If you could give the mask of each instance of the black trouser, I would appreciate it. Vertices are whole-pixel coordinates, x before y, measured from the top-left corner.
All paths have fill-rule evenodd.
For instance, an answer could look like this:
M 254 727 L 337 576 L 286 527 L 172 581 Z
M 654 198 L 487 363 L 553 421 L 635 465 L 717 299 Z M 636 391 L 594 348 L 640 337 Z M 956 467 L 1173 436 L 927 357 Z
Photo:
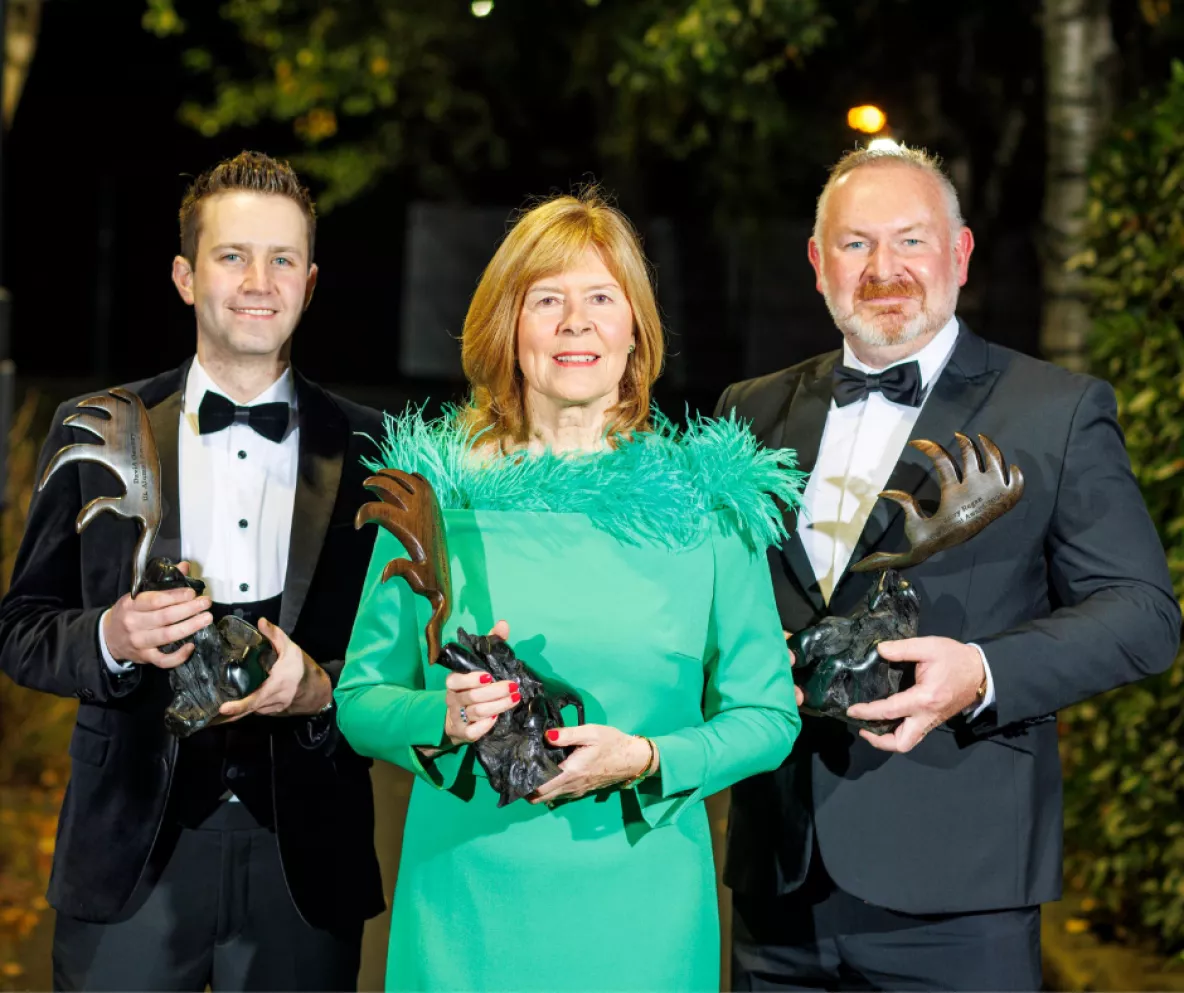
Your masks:
M 337 934 L 311 927 L 300 917 L 286 888 L 275 833 L 258 825 L 241 803 L 226 802 L 197 829 L 174 827 L 170 836 L 162 838 L 153 859 L 155 871 L 133 898 L 130 916 L 118 923 L 96 924 L 58 915 L 53 945 L 54 987 L 58 990 L 136 990 L 203 991 L 208 986 L 213 990 L 355 990 L 360 956 L 362 924 L 352 924 Z
M 909 915 L 874 906 L 840 890 L 830 879 L 815 848 L 807 881 L 801 889 L 783 897 L 756 897 L 734 894 L 732 974 L 733 988 L 738 991 L 863 990 L 1032 991 L 1041 989 L 1040 914 L 1038 907 L 967 914 Z

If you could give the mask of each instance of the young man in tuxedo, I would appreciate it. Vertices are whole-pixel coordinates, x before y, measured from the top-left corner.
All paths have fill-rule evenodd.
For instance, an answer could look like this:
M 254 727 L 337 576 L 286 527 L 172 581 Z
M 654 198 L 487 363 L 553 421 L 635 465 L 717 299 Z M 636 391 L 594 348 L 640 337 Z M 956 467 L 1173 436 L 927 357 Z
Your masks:
M 73 525 L 80 508 L 99 495 L 120 493 L 113 475 L 95 463 L 68 463 L 34 496 L 9 592 L 0 605 L 0 666 L 21 685 L 80 700 L 71 746 L 72 775 L 62 809 L 48 898 L 56 911 L 54 987 L 77 990 L 355 989 L 363 922 L 384 908 L 373 841 L 373 808 L 367 761 L 354 754 L 337 732 L 332 700 L 374 538 L 353 528 L 354 511 L 365 501 L 362 433 L 380 429 L 379 413 L 330 394 L 303 377 L 289 363 L 290 340 L 316 285 L 314 204 L 289 166 L 247 151 L 198 177 L 180 210 L 182 252 L 173 262 L 173 282 L 196 316 L 197 353 L 179 368 L 127 387 L 144 400 L 159 450 L 163 515 L 153 554 L 180 560 L 206 585 L 201 597 L 189 589 L 128 595 L 138 524 L 101 513 L 80 536 Z M 231 613 L 257 624 L 279 657 L 257 692 L 222 708 L 230 720 L 178 741 L 165 729 L 170 670 L 189 659 L 191 644 L 169 655 L 161 648 Z M 40 469 L 65 444 L 94 442 L 91 435 L 63 423 L 78 401 L 59 407 L 40 459 Z
M 800 631 L 828 615 L 847 615 L 864 600 L 878 575 L 851 573 L 848 567 L 870 552 L 906 550 L 901 507 L 876 497 L 885 488 L 909 491 L 930 514 L 940 497 L 933 466 L 906 442 L 925 437 L 955 452 L 954 433 L 987 435 L 1022 472 L 1027 486 L 1018 506 L 975 537 L 904 572 L 921 597 L 920 637 L 880 645 L 883 658 L 910 666 L 916 683 L 883 701 L 851 707 L 852 718 L 904 720 L 894 733 L 879 737 L 832 719 L 807 717 L 793 753 L 781 769 L 733 788 L 726 879 L 735 892 L 733 971 L 735 989 L 1040 989 L 1039 904 L 1059 898 L 1061 881 L 1061 783 L 1055 714 L 1059 709 L 1170 666 L 1179 644 L 1180 616 L 1161 546 L 1132 475 L 1109 386 L 983 341 L 954 315 L 974 244 L 951 183 L 926 153 L 900 148 L 891 152 L 855 151 L 835 166 L 819 200 L 809 257 L 842 340 L 842 349 L 725 390 L 716 411 L 748 418 L 765 445 L 794 449 L 810 476 L 794 534 L 769 556 L 779 607 L 786 632 Z

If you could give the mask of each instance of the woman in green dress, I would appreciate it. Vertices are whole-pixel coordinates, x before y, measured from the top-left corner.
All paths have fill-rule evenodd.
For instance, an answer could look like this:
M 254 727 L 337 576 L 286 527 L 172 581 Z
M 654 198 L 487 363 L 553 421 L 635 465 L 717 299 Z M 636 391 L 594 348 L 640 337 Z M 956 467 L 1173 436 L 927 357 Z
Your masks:
M 454 607 L 443 636 L 494 629 L 549 686 L 579 693 L 588 723 L 548 733 L 568 753 L 559 774 L 529 798 L 501 806 L 470 746 L 520 701 L 516 684 L 428 665 L 424 633 L 431 606 L 399 577 L 380 581 L 386 563 L 407 553 L 391 533 L 379 533 L 337 696 L 339 727 L 357 752 L 402 765 L 417 776 L 409 803 L 391 925 L 386 988 L 394 990 L 718 990 L 720 953 L 715 876 L 705 797 L 749 776 L 775 769 L 786 757 L 801 726 L 764 551 L 785 534 L 778 502 L 794 507 L 802 484 L 789 453 L 760 451 L 745 425 L 698 420 L 683 434 L 649 411 L 649 395 L 663 358 L 660 322 L 639 241 L 625 217 L 590 194 L 549 200 L 523 215 L 496 253 L 478 286 L 463 329 L 463 357 L 474 395 L 470 406 L 429 423 L 413 411 L 388 421 L 380 465 L 424 475 L 441 504 L 450 559 Z

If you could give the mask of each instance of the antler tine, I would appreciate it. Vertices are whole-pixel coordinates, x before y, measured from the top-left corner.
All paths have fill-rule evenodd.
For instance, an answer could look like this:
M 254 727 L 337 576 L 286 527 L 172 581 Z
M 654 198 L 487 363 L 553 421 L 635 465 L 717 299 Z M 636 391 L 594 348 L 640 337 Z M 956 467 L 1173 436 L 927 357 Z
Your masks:
M 952 457 L 943 446 L 926 439 L 916 439 L 909 442 L 911 446 L 920 451 L 928 457 L 934 465 L 939 477 L 941 491 L 943 492 L 960 484 L 962 479 Z
M 77 517 L 75 526 L 76 532 L 80 533 L 100 514 L 106 511 L 126 520 L 135 516 L 126 512 L 121 506 L 122 497 L 99 496 L 93 499 L 83 507 Z
M 892 500 L 901 506 L 906 516 L 906 531 L 910 522 L 923 520 L 919 505 L 914 496 L 904 491 L 898 490 L 886 490 L 877 495 L 881 498 Z
M 383 502 L 394 505 L 405 511 L 407 507 L 405 500 L 405 495 L 412 495 L 414 491 L 405 481 L 393 475 L 391 470 L 383 470 L 380 474 L 370 477 L 362 484 Z
M 990 472 L 1008 485 L 1012 484 L 1012 476 L 1020 471 L 1014 466 L 1008 467 L 1000 449 L 988 438 L 980 433 L 977 437 L 984 454 L 984 459 Z
M 416 492 L 416 482 L 422 483 L 426 483 L 426 479 L 419 473 L 410 474 L 398 469 L 387 469 L 381 471 L 380 475 L 396 483 L 406 491 L 408 495 L 414 496 Z
M 117 395 L 99 394 L 78 402 L 75 406 L 88 410 L 100 410 L 113 417 L 118 403 L 126 405 L 129 401 Z
M 70 415 L 64 419 L 63 424 L 88 432 L 96 437 L 101 441 L 105 441 L 105 436 L 101 426 L 86 418 L 90 411 L 85 411 Z
M 46 468 L 38 485 L 39 491 L 44 489 L 52 475 L 64 465 L 79 461 L 92 461 L 107 465 L 107 460 L 101 457 L 100 446 L 89 443 L 79 443 L 66 446 L 58 450 L 51 459 Z
M 396 514 L 399 509 L 395 504 L 378 501 L 370 501 L 360 506 L 355 515 L 354 523 L 355 529 L 360 529 L 365 525 L 371 523 L 377 523 L 390 529 L 400 523 Z
M 983 473 L 986 469 L 983 457 L 974 443 L 967 435 L 955 432 L 955 438 L 960 450 L 962 465 L 962 478 L 964 479 L 973 472 Z

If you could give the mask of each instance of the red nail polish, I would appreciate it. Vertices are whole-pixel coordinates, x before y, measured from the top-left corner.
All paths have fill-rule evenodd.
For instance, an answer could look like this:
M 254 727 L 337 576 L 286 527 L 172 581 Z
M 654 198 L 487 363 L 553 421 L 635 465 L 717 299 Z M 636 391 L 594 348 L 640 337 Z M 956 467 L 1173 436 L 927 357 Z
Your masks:
M 516 692 L 511 694 L 512 702 L 516 704 L 520 702 L 521 696 L 519 693 Z
M 551 729 L 546 732 L 546 736 L 549 741 L 554 742 L 558 741 L 559 735 L 559 731 L 556 729 Z
M 516 682 L 510 682 L 508 688 L 511 693 L 519 693 L 519 684 Z
M 486 673 L 481 675 L 480 679 L 480 683 L 484 684 L 488 684 L 494 682 L 492 675 Z

